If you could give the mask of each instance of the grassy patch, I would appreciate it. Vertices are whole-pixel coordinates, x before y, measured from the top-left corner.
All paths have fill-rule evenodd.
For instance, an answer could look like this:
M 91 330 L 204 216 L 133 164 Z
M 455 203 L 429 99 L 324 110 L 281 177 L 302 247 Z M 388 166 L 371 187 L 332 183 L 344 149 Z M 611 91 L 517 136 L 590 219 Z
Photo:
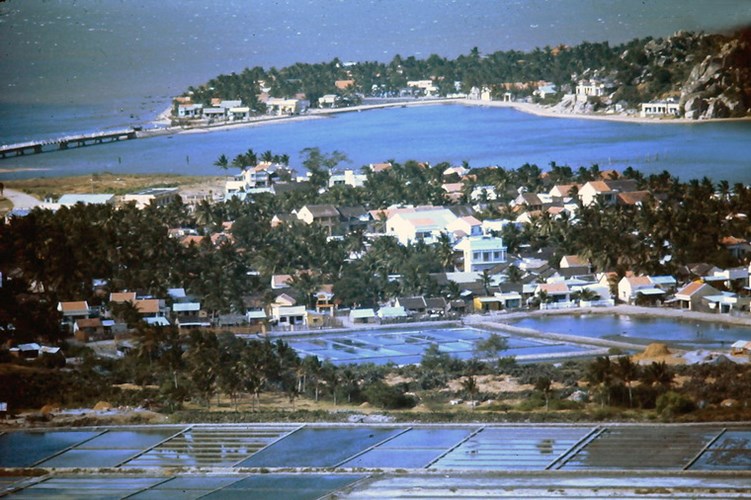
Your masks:
M 143 189 L 154 187 L 180 187 L 192 185 L 217 182 L 224 177 L 208 176 L 190 176 L 155 174 L 115 174 L 107 172 L 68 177 L 48 177 L 5 181 L 5 187 L 21 191 L 43 199 L 47 197 L 57 198 L 63 194 L 70 193 L 108 193 L 120 195 Z
M 4 215 L 11 210 L 13 206 L 12 202 L 8 199 L 4 197 L 0 197 L 0 216 Z

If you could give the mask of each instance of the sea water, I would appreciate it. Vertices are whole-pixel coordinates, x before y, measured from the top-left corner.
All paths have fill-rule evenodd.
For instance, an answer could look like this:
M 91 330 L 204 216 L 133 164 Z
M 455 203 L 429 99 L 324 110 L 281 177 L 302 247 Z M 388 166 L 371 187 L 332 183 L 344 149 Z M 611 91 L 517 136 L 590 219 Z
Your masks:
M 551 162 L 576 168 L 598 164 L 601 170 L 613 168 L 619 170 L 631 166 L 649 174 L 666 170 L 684 180 L 706 176 L 736 182 L 751 183 L 751 122 L 683 124 L 646 124 L 540 117 L 505 108 L 491 108 L 455 105 L 432 106 L 374 110 L 296 122 L 292 121 L 206 132 L 185 133 L 6 159 L 0 162 L 0 179 L 91 174 L 97 172 L 220 175 L 226 173 L 212 164 L 222 153 L 230 157 L 251 148 L 258 152 L 270 151 L 291 156 L 291 165 L 302 172 L 300 153 L 306 147 L 319 147 L 323 152 L 341 151 L 350 159 L 339 167 L 359 170 L 364 165 L 393 159 L 399 162 L 409 160 L 459 163 L 466 160 L 473 167 L 496 165 L 514 169 L 528 162 L 547 170 Z

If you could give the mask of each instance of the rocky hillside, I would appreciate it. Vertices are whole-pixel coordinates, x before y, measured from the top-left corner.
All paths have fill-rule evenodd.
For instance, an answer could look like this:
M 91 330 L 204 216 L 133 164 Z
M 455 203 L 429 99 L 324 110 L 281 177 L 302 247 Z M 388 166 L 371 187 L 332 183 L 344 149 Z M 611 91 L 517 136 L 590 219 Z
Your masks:
M 745 30 L 736 37 L 724 42 L 717 53 L 708 55 L 694 65 L 681 88 L 680 102 L 687 118 L 701 119 L 706 118 L 721 118 L 742 117 L 751 114 L 751 30 Z

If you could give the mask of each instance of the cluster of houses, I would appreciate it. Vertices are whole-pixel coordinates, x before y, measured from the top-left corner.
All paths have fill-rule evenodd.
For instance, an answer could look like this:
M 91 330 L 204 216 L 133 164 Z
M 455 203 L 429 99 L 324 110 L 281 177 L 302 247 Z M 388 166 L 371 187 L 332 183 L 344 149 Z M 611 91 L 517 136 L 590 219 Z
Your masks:
M 160 298 L 138 291 L 110 292 L 101 305 L 90 305 L 86 300 L 58 302 L 57 309 L 61 316 L 61 329 L 72 334 L 81 342 L 115 338 L 126 335 L 129 331 L 128 322 L 133 322 L 136 318 L 151 326 L 161 327 L 174 325 L 181 329 L 200 328 L 208 328 L 214 326 L 226 326 L 241 322 L 243 318 L 229 316 L 210 319 L 208 312 L 202 309 L 200 301 L 186 294 L 183 288 L 168 289 L 166 297 Z
M 451 269 L 429 276 L 442 290 L 453 289 L 444 296 L 395 298 L 377 308 L 338 310 L 342 300 L 334 295 L 333 283 L 324 284 L 310 297 L 302 297 L 294 286 L 294 275 L 272 275 L 268 294 L 244 298 L 245 309 L 238 314 L 215 317 L 181 289 L 170 290 L 167 297 L 157 298 L 131 291 L 110 294 L 105 306 L 91 307 L 85 302 L 63 302 L 58 305 L 64 327 L 83 340 L 111 336 L 128 331 L 117 314 L 118 304 L 129 303 L 146 323 L 158 326 L 173 324 L 181 329 L 242 325 L 244 331 L 263 332 L 273 329 L 314 328 L 360 323 L 383 322 L 451 316 L 468 312 L 488 312 L 530 307 L 549 309 L 612 305 L 617 301 L 630 304 L 672 306 L 688 310 L 732 314 L 748 311 L 751 267 L 722 269 L 706 264 L 689 265 L 674 276 L 615 276 L 611 273 L 595 273 L 586 258 L 574 255 L 554 259 L 554 249 L 509 253 L 500 235 L 507 224 L 521 228 L 546 214 L 554 219 L 566 215 L 573 221 L 580 206 L 618 204 L 639 205 L 651 194 L 637 189 L 636 181 L 620 178 L 612 171 L 601 172 L 599 179 L 581 184 L 554 185 L 545 192 L 533 193 L 519 189 L 509 204 L 511 218 L 479 220 L 476 211 L 490 203 L 511 198 L 491 185 L 483 186 L 471 184 L 473 177 L 468 168 L 454 165 L 443 172 L 445 196 L 456 203 L 443 206 L 395 206 L 374 210 L 359 206 L 337 206 L 329 204 L 307 204 L 289 213 L 277 213 L 270 222 L 274 226 L 297 223 L 320 226 L 330 238 L 341 238 L 356 230 L 365 235 L 367 240 L 390 236 L 404 246 L 420 242 L 444 246 L 453 256 Z M 304 182 L 280 181 L 288 166 L 266 162 L 248 168 L 226 181 L 226 196 L 250 197 L 257 192 L 277 193 L 298 187 Z M 140 209 L 150 204 L 165 205 L 177 196 L 177 189 L 159 188 L 123 196 L 121 201 L 135 203 Z M 365 183 L 366 175 L 347 170 L 330 176 L 329 186 L 359 187 Z M 57 201 L 58 206 L 80 203 L 118 203 L 112 195 L 65 195 Z M 744 239 L 729 237 L 722 241 L 730 254 L 742 261 L 751 255 L 751 245 Z M 191 229 L 173 228 L 169 233 L 186 245 L 199 244 L 207 237 Z M 226 221 L 208 237 L 216 247 L 233 239 L 231 221 Z M 375 174 L 393 168 L 388 162 L 367 167 Z M 352 253 L 349 259 L 359 259 L 363 253 Z
M 216 124 L 248 121 L 254 115 L 254 111 L 240 100 L 227 100 L 219 98 L 212 98 L 210 107 L 200 103 L 193 103 L 191 96 L 176 97 L 176 117 L 178 121 L 184 122 L 188 121 L 201 124 Z M 281 116 L 290 116 L 303 114 L 307 112 L 311 103 L 302 95 L 289 98 L 272 97 L 262 93 L 258 100 L 266 106 L 266 115 Z

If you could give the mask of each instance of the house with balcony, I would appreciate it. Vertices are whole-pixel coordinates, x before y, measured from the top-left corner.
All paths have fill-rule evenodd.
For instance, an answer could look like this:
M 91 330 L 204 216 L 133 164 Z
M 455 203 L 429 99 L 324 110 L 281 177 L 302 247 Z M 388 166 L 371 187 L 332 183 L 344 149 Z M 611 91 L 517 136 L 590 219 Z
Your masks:
M 503 244 L 503 239 L 499 237 L 485 236 L 471 236 L 462 239 L 454 247 L 455 250 L 461 252 L 462 258 L 459 266 L 463 272 L 481 272 L 495 266 L 506 262 L 506 248 Z
M 615 88 L 615 85 L 608 81 L 595 79 L 583 79 L 578 81 L 575 90 L 575 98 L 577 102 L 585 102 L 590 98 L 598 98 L 603 97 Z

